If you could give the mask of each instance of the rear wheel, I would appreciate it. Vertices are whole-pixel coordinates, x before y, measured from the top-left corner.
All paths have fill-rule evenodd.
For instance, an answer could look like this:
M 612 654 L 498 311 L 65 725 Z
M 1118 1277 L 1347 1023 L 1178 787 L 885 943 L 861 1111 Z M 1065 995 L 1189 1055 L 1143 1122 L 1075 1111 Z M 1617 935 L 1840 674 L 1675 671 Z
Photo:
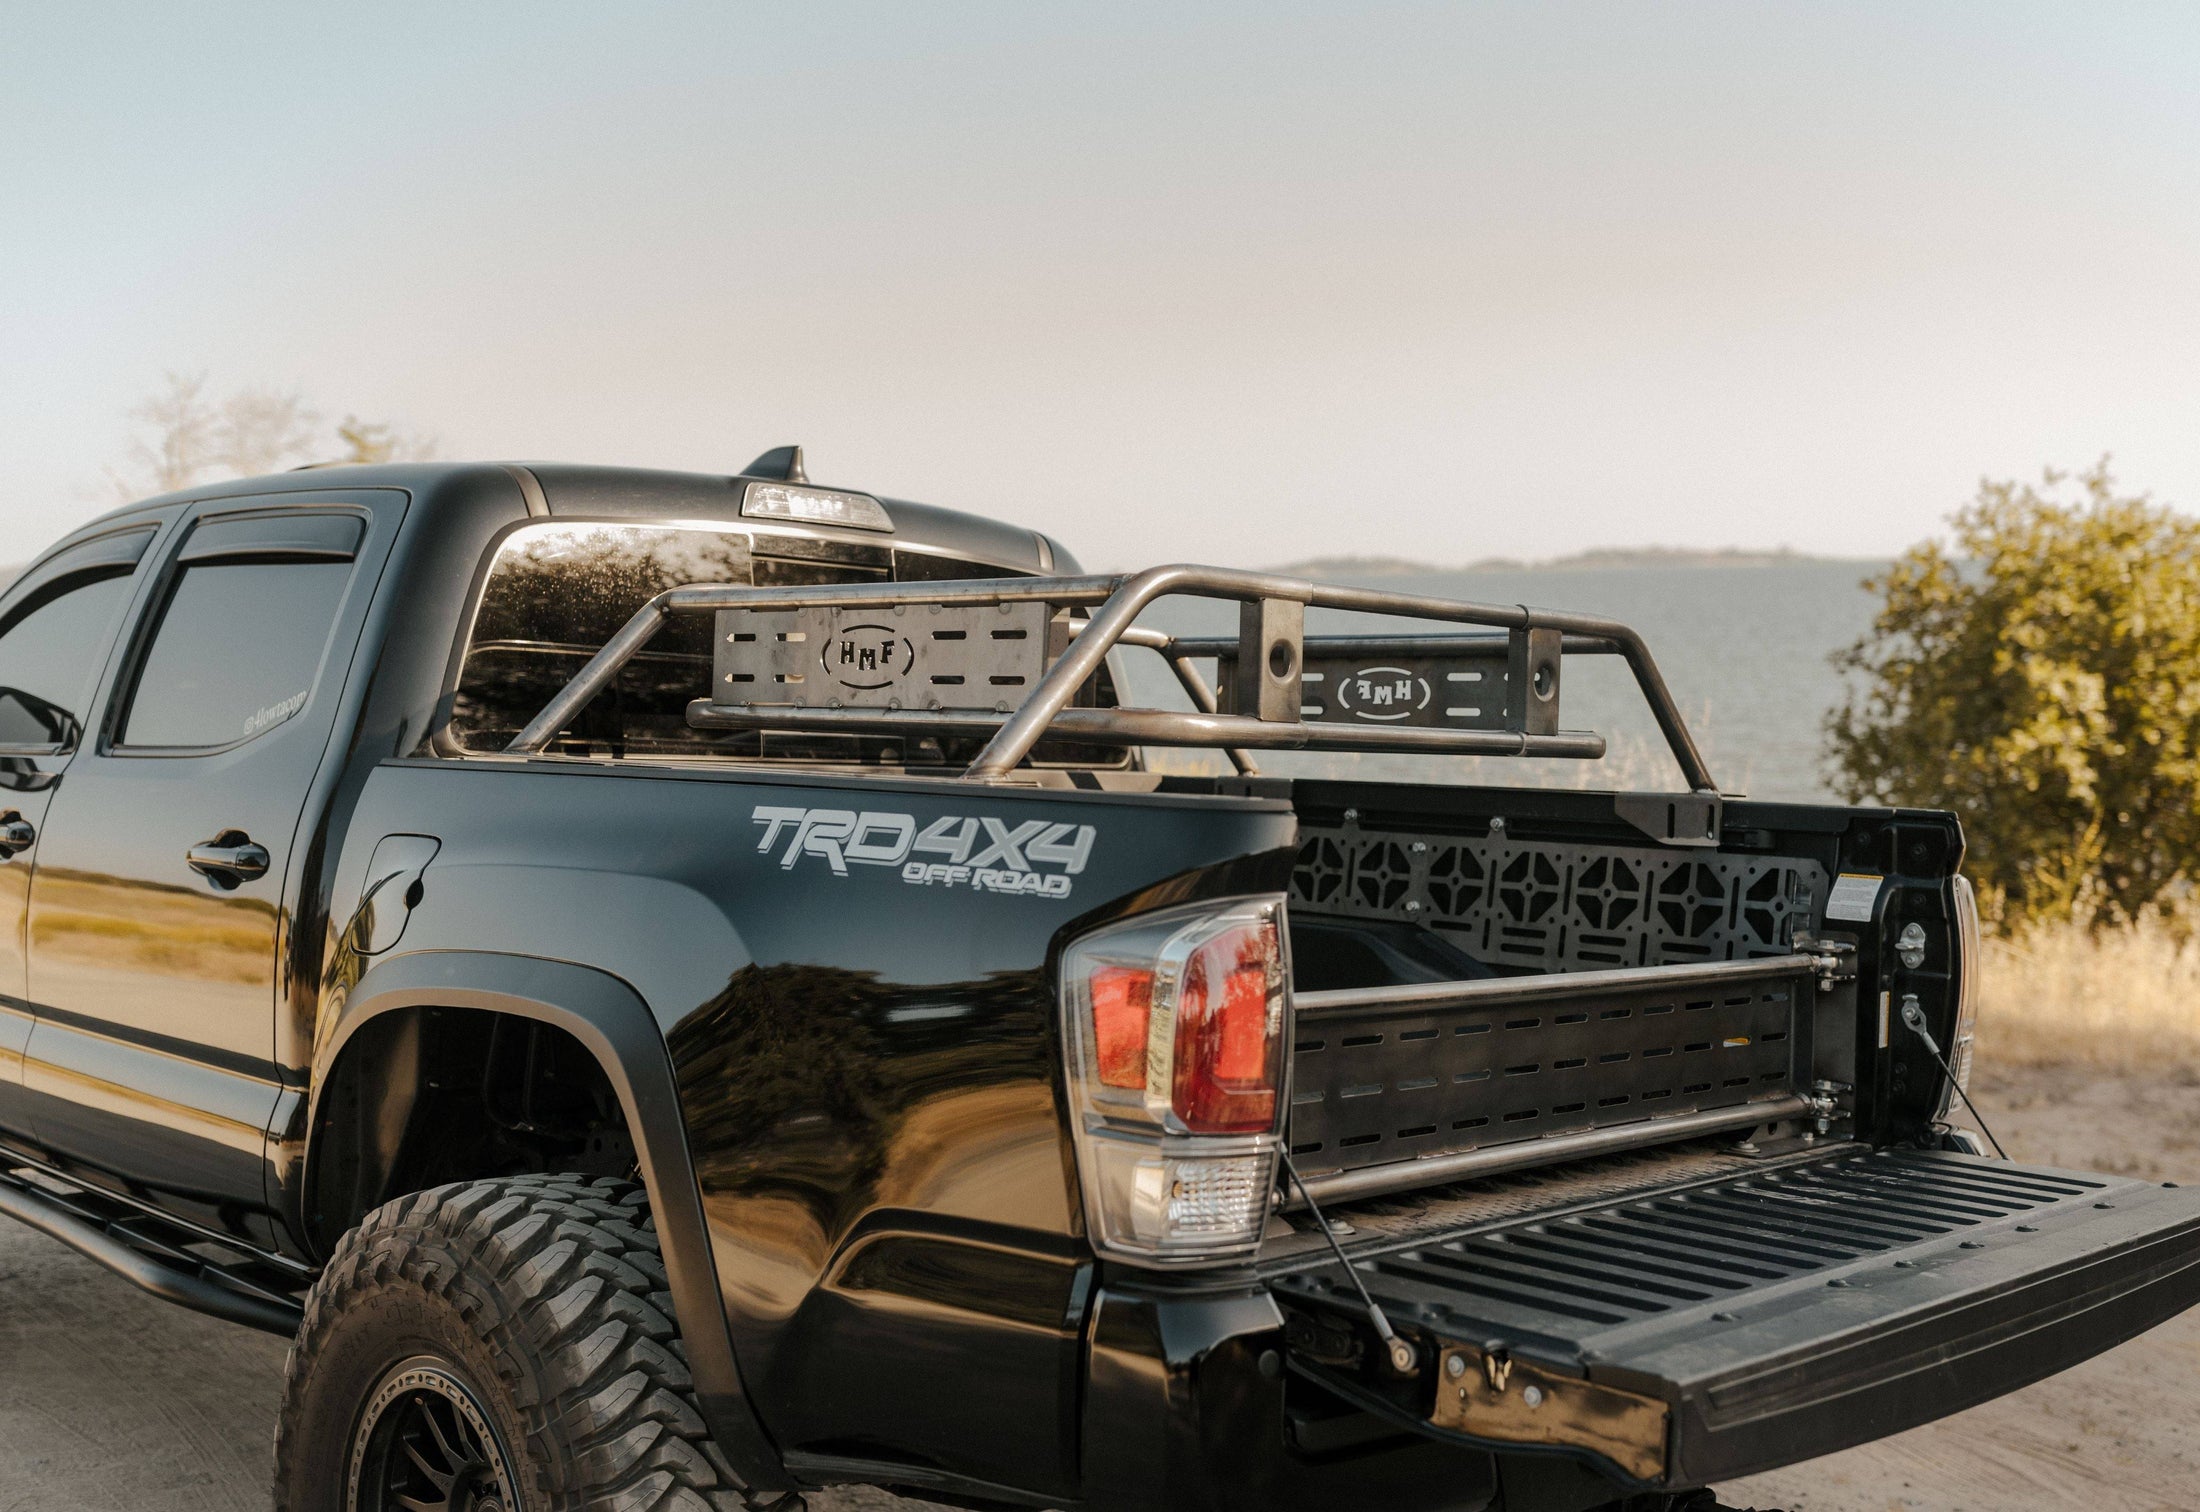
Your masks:
M 575 1176 L 526 1176 L 443 1187 L 391 1202 L 345 1238 L 308 1299 L 304 1325 L 289 1358 L 276 1443 L 276 1512 L 725 1512 L 748 1504 L 696 1409 L 645 1193 L 635 1183 Z

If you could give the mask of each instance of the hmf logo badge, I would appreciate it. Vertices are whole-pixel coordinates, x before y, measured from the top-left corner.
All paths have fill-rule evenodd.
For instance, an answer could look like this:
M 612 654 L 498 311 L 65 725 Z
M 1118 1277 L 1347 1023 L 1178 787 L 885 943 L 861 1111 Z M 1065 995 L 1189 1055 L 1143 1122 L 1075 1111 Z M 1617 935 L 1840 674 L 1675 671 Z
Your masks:
M 850 689 L 869 691 L 886 688 L 912 671 L 915 651 L 907 638 L 887 625 L 863 624 L 845 627 L 825 648 L 824 661 L 828 674 Z
M 847 877 L 850 865 L 899 867 L 902 882 L 1065 899 L 1090 858 L 1096 835 L 1094 826 L 1032 820 L 1014 824 L 989 816 L 943 816 L 920 828 L 914 817 L 905 813 L 758 805 L 751 816 L 763 829 L 757 852 L 770 853 L 784 842 L 779 864 L 790 871 L 806 856 L 822 859 L 836 876 Z
M 1337 702 L 1343 711 L 1360 720 L 1378 722 L 1388 722 L 1407 719 L 1427 706 L 1432 695 L 1427 680 L 1404 668 L 1380 666 L 1365 668 L 1336 680 Z

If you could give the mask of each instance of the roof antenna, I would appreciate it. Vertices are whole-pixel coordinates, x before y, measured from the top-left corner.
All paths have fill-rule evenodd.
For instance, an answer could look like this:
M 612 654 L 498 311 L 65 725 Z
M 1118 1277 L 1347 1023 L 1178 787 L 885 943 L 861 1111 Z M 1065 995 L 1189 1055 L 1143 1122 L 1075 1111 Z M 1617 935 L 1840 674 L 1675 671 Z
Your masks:
M 807 484 L 809 480 L 805 471 L 802 447 L 798 445 L 776 447 L 763 453 L 741 471 L 744 476 L 779 479 L 794 484 Z

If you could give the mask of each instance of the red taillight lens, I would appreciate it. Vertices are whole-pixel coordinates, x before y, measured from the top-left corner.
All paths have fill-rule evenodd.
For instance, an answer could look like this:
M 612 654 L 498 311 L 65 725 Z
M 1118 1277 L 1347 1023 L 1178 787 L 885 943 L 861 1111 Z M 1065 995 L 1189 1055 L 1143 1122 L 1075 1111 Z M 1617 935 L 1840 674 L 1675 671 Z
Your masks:
M 1267 1132 L 1274 1127 L 1280 1070 L 1281 972 L 1276 929 L 1266 921 L 1232 927 L 1201 943 L 1186 962 L 1177 1004 L 1173 1097 L 1174 1110 L 1190 1132 L 1211 1134 Z
M 1153 979 L 1153 970 L 1109 965 L 1093 972 L 1089 980 L 1098 1074 L 1102 1085 L 1125 1090 L 1145 1087 Z
M 1284 898 L 1271 894 L 1164 907 L 1096 928 L 1064 944 L 1060 965 L 1065 1088 L 1088 1229 L 1096 1249 L 1141 1265 L 1210 1264 L 1255 1252 L 1269 1217 L 1285 1102 L 1289 1010 Z

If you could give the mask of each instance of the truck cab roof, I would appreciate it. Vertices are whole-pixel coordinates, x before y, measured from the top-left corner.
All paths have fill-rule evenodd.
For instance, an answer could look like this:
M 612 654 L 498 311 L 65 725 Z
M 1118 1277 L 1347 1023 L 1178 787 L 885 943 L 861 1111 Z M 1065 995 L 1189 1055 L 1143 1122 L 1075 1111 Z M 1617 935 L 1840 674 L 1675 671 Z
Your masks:
M 583 464 L 433 461 L 324 465 L 194 487 L 135 502 L 100 517 L 92 525 L 107 524 L 150 509 L 194 500 L 332 489 L 397 488 L 432 496 L 438 484 L 465 474 L 500 472 L 513 477 L 536 511 L 551 518 L 644 518 L 740 522 L 745 484 L 788 480 L 748 473 L 718 474 Z M 882 505 L 893 530 L 875 531 L 811 523 L 792 528 L 821 537 L 903 547 L 1041 573 L 1082 571 L 1067 549 L 1039 532 L 955 509 L 892 498 L 841 484 L 837 491 L 861 493 Z M 774 533 L 789 533 L 788 523 L 774 521 Z

